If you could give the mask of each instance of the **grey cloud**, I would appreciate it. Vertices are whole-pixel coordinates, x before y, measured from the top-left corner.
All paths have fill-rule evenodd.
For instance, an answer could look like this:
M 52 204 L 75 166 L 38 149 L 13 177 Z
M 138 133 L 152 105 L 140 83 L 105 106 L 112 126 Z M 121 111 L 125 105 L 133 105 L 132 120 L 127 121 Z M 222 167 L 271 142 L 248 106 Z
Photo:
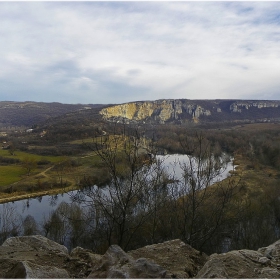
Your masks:
M 72 60 L 61 60 L 63 61 L 58 61 L 50 65 L 49 65 L 43 69 L 42 73 L 47 72 L 52 74 L 61 73 L 68 76 L 70 79 L 70 77 L 74 77 L 80 75 L 81 75 L 81 71 L 78 66 L 76 62 Z
M 274 2 L 94 2 L 0 2 L 0 34 L 3 39 L 0 46 L 0 99 L 12 98 L 16 100 L 25 97 L 29 99 L 65 102 L 108 103 L 157 98 L 194 98 L 198 96 L 210 98 L 229 98 L 237 93 L 244 98 L 277 96 L 277 87 L 280 86 L 275 73 L 280 73 L 280 27 L 279 22 L 280 6 Z

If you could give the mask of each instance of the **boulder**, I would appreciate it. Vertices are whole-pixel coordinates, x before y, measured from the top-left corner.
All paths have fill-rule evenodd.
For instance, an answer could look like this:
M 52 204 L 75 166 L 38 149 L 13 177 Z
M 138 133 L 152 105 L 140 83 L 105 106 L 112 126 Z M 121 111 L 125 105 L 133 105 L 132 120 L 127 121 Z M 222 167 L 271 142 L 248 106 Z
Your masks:
M 196 276 L 196 278 L 257 278 L 280 278 L 280 273 L 277 269 L 277 265 L 272 265 L 272 262 L 260 252 L 249 250 L 240 250 L 236 251 L 231 251 L 227 253 L 219 254 L 214 254 L 210 256 L 210 258 Z
M 69 278 L 69 274 L 68 273 L 65 269 L 61 269 L 53 266 L 44 266 L 38 265 L 27 261 L 23 261 L 16 264 L 5 274 L 5 278 L 10 278 L 14 279 L 16 278 L 27 279 L 31 278 L 40 279 L 51 279 L 49 278 L 56 279 Z
M 144 278 L 165 278 L 166 274 L 166 269 L 165 271 L 162 267 L 155 263 L 147 260 L 148 259 L 142 258 L 140 258 L 136 260 L 130 269 L 130 277 L 133 278 L 143 279 Z
M 153 262 L 149 261 L 144 258 L 141 258 L 136 260 L 131 256 L 126 253 L 117 245 L 111 245 L 104 255 L 102 257 L 97 265 L 92 268 L 92 272 L 89 274 L 88 278 L 164 278 L 167 272 L 161 267 Z
M 57 243 L 47 238 L 40 235 L 34 235 L 32 236 L 28 236 L 12 237 L 7 239 L 2 245 L 2 246 L 6 247 L 6 246 L 18 248 L 18 247 L 23 248 L 28 248 L 39 251 L 52 251 L 57 253 L 68 254 L 68 249 L 64 246 Z
M 29 273 L 29 267 L 36 265 L 44 272 L 44 268 L 48 268 L 56 273 L 57 269 L 62 269 L 68 272 L 69 276 L 66 278 L 85 278 L 89 274 L 88 270 L 90 266 L 82 260 L 78 259 L 74 259 L 69 256 L 68 251 L 66 247 L 44 237 L 42 236 L 36 235 L 34 236 L 13 237 L 6 240 L 0 248 L 0 278 L 8 277 L 6 276 L 7 272 L 11 276 L 12 271 L 17 267 L 19 271 L 23 270 Z M 49 276 L 47 274 L 43 279 Z M 34 269 L 32 273 L 34 274 Z
M 102 256 L 98 254 L 93 253 L 91 250 L 86 249 L 79 247 L 77 247 L 73 249 L 70 254 L 71 258 L 81 260 L 90 265 L 90 266 L 94 266 L 95 265 L 101 260 Z
M 42 236 L 28 236 L 24 237 L 15 237 L 7 239 L 0 248 L 0 278 L 110 278 L 207 278 L 275 278 L 280 279 L 280 240 L 266 247 L 261 248 L 257 251 L 249 250 L 238 250 L 220 254 L 214 254 L 209 257 L 204 254 L 199 252 L 178 239 L 157 244 L 146 246 L 126 253 L 119 246 L 115 245 L 110 246 L 104 255 L 99 255 L 89 250 L 84 249 L 80 247 L 73 249 L 70 255 L 65 247 Z
M 266 247 L 260 248 L 258 249 L 258 253 L 259 252 L 269 259 L 273 260 L 271 261 L 279 262 L 280 264 L 280 239 L 272 244 Z
M 191 278 L 195 276 L 200 268 L 203 266 L 208 259 L 208 257 L 205 253 L 199 254 L 201 253 L 178 239 L 173 240 L 157 244 L 147 246 L 128 252 L 129 255 L 135 258 L 139 258 L 143 257 L 151 261 L 156 263 L 165 269 L 167 278 Z

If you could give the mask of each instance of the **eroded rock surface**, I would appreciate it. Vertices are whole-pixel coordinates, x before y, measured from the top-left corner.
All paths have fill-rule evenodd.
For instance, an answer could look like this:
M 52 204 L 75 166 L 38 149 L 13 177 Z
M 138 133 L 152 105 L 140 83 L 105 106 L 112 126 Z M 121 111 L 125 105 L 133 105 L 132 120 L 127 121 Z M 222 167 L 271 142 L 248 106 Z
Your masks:
M 46 238 L 42 236 L 38 235 L 33 235 L 35 236 L 28 236 L 12 237 L 6 240 L 2 245 L 4 247 L 25 248 L 29 248 L 32 250 L 40 251 L 44 250 L 51 251 L 63 254 L 68 254 L 68 251 L 66 247 Z
M 248 250 L 239 250 L 237 251 L 231 251 L 227 253 L 219 254 L 213 254 L 196 276 L 196 278 L 231 278 L 229 279 L 238 278 L 280 278 L 280 272 L 276 263 L 272 263 L 271 260 L 266 257 L 261 253 L 256 251 Z
M 65 279 L 69 278 L 69 274 L 68 273 L 65 269 L 61 269 L 53 266 L 44 266 L 38 265 L 34 263 L 26 261 L 20 261 L 12 267 L 5 275 L 5 278 L 18 279 L 18 278 L 23 279 L 31 279 L 29 278 L 38 279 L 48 278 L 61 279 Z
M 204 265 L 208 258 L 206 254 L 201 254 L 190 246 L 178 239 L 170 241 L 153 245 L 146 246 L 142 248 L 128 252 L 130 253 L 127 253 L 135 258 L 143 257 L 154 262 L 163 267 L 167 271 L 166 278 L 191 278 L 195 276 L 200 268 Z
M 27 275 L 26 278 L 86 278 L 89 266 L 86 262 L 80 259 L 74 259 L 69 256 L 68 251 L 66 247 L 39 235 L 33 236 L 13 237 L 6 240 L 0 247 L 0 278 L 6 278 L 8 277 L 15 278 L 19 275 Z M 39 270 L 43 273 L 41 276 L 35 273 Z M 46 271 L 54 271 L 54 274 L 46 274 Z M 16 270 L 18 271 L 16 275 L 11 274 Z M 53 277 L 55 273 L 60 276 Z M 18 278 L 25 278 L 24 276 Z
M 80 247 L 75 247 L 71 252 L 70 257 L 73 259 L 81 260 L 88 264 L 90 266 L 94 265 L 100 261 L 103 255 L 95 254 L 90 250 L 85 249 Z
M 258 249 L 258 253 L 259 252 L 269 259 L 270 259 L 275 262 L 280 263 L 280 240 L 279 240 L 274 243 L 266 247 L 260 248 Z
M 104 119 L 113 121 L 124 120 L 128 123 L 143 122 L 152 122 L 164 124 L 164 123 L 169 122 L 182 123 L 191 121 L 198 122 L 201 120 L 204 122 L 213 121 L 217 122 L 244 120 L 242 121 L 256 120 L 256 118 L 256 114 L 260 116 L 257 119 L 259 121 L 263 121 L 279 119 L 280 105 L 280 101 L 256 100 L 200 100 L 178 99 L 160 99 L 162 100 L 146 101 L 139 101 L 115 105 L 106 107 L 100 110 L 100 114 Z
M 266 247 L 258 249 L 257 251 L 249 250 L 238 250 L 220 254 L 213 254 L 209 257 L 204 254 L 199 252 L 183 242 L 179 239 L 157 244 L 146 246 L 126 253 L 118 245 L 111 245 L 104 255 L 96 254 L 90 250 L 77 247 L 69 254 L 65 247 L 44 237 L 38 236 L 16 237 L 7 239 L 0 248 L 0 278 L 35 278 L 39 279 L 44 278 L 78 278 L 82 279 L 89 278 L 206 278 L 229 278 L 233 279 L 240 278 L 271 278 L 280 279 L 280 240 Z
M 155 263 L 144 258 L 140 258 L 136 260 L 131 256 L 126 253 L 117 245 L 111 245 L 103 256 L 98 264 L 92 268 L 92 271 L 88 278 L 143 278 L 165 278 L 166 272 L 164 268 Z

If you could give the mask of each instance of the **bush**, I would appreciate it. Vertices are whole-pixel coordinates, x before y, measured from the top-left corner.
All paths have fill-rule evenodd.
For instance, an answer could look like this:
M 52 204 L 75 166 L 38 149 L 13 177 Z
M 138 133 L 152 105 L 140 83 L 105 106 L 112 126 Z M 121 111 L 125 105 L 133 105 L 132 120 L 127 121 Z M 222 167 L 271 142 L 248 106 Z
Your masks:
M 39 161 L 38 160 L 37 165 L 47 165 L 51 163 L 50 161 L 43 159 Z

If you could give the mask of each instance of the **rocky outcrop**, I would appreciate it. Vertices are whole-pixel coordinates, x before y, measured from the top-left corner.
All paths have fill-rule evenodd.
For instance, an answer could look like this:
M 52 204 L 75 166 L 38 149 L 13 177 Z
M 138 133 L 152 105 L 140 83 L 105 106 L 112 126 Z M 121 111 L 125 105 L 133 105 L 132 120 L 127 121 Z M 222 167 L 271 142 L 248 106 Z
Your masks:
M 94 266 L 97 263 L 102 259 L 102 256 L 98 254 L 94 254 L 91 250 L 84 249 L 80 247 L 75 247 L 71 252 L 70 256 L 72 259 L 81 260 L 86 263 L 90 266 Z
M 19 261 L 5 274 L 5 278 L 9 278 L 16 279 L 18 278 L 23 279 L 31 279 L 29 278 L 38 279 L 44 279 L 42 278 L 49 279 L 53 278 L 60 279 L 65 279 L 69 278 L 69 274 L 68 273 L 65 269 L 61 269 L 53 266 L 44 266 L 38 265 L 34 263 L 26 261 Z
M 19 248 L 29 248 L 33 250 L 42 251 L 48 251 L 55 252 L 59 254 L 68 254 L 68 251 L 66 247 L 50 240 L 44 237 L 39 235 L 34 235 L 36 236 L 29 236 L 13 237 L 6 240 L 2 245 L 2 247 Z
M 280 106 L 279 101 L 236 101 L 230 105 L 230 109 L 232 112 L 236 112 L 241 113 L 243 109 L 244 110 L 247 110 L 254 107 L 259 109 L 264 108 L 277 108 Z
M 175 240 L 148 246 L 126 253 L 118 245 L 111 245 L 104 255 L 99 255 L 89 250 L 78 247 L 72 250 L 70 255 L 65 247 L 44 237 L 38 236 L 18 237 L 8 238 L 0 248 L 0 278 L 190 278 L 194 277 L 200 268 L 206 261 L 208 257 L 204 254 L 199 254 L 199 252 L 180 240 Z
M 253 278 L 280 278 L 280 270 L 279 272 L 280 263 L 268 258 L 258 251 L 246 250 L 240 250 L 221 254 L 215 254 L 211 255 L 209 260 L 205 264 L 203 268 L 199 272 L 195 278 Z
M 198 118 L 203 115 L 207 116 L 211 115 L 211 112 L 203 107 L 192 102 L 186 102 L 186 100 L 157 100 L 155 101 L 133 102 L 113 106 L 102 109 L 100 113 L 105 119 L 109 119 L 122 118 L 129 120 L 141 121 L 148 120 L 153 120 L 158 122 L 163 123 L 170 120 L 176 120 L 181 119 L 183 114 L 187 114 L 191 118 Z
M 258 115 L 260 115 L 261 119 L 275 119 L 280 118 L 280 101 L 254 101 L 250 100 L 246 101 L 230 100 L 208 100 L 168 99 L 162 100 L 132 102 L 103 108 L 100 113 L 104 119 L 111 121 L 125 121 L 126 123 L 135 122 L 154 122 L 163 124 L 167 122 L 178 122 L 180 123 L 189 121 L 198 122 L 202 119 L 205 121 L 215 121 L 219 122 L 228 121 L 235 121 L 244 118 L 244 120 L 258 120 Z M 258 114 L 256 110 L 263 110 Z
M 143 257 L 154 262 L 158 264 L 166 269 L 166 278 L 190 278 L 194 277 L 207 260 L 208 256 L 204 254 L 201 254 L 196 250 L 190 246 L 178 239 L 169 241 L 162 243 L 146 246 L 142 248 L 128 252 L 130 253 L 127 253 L 135 258 Z
M 267 258 L 274 262 L 275 262 L 280 264 L 280 240 L 279 240 L 274 243 L 270 245 L 267 247 L 265 247 L 258 249 L 258 252 L 265 256 Z
M 71 258 L 66 247 L 39 235 L 34 235 L 36 236 L 13 237 L 6 240 L 0 247 L 0 278 L 85 278 L 88 274 L 87 270 L 91 265 L 81 259 Z
M 116 245 L 112 245 L 103 256 L 100 261 L 100 262 L 93 266 L 92 271 L 88 278 L 95 278 L 93 279 L 102 278 L 161 278 L 165 278 L 166 273 L 165 269 L 151 261 L 144 258 L 140 258 L 136 260 L 123 251 L 120 247 Z
M 65 247 L 44 237 L 38 236 L 18 237 L 8 238 L 0 248 L 0 278 L 78 278 L 82 279 L 111 278 L 232 278 L 280 278 L 280 240 L 272 244 L 267 247 L 261 248 L 256 251 L 250 250 L 238 250 L 220 254 L 213 254 L 209 257 L 204 254 L 199 252 L 178 239 L 143 247 L 126 253 L 119 246 L 115 245 L 110 246 L 104 255 L 95 254 L 94 252 L 78 247 L 72 250 L 70 255 Z

